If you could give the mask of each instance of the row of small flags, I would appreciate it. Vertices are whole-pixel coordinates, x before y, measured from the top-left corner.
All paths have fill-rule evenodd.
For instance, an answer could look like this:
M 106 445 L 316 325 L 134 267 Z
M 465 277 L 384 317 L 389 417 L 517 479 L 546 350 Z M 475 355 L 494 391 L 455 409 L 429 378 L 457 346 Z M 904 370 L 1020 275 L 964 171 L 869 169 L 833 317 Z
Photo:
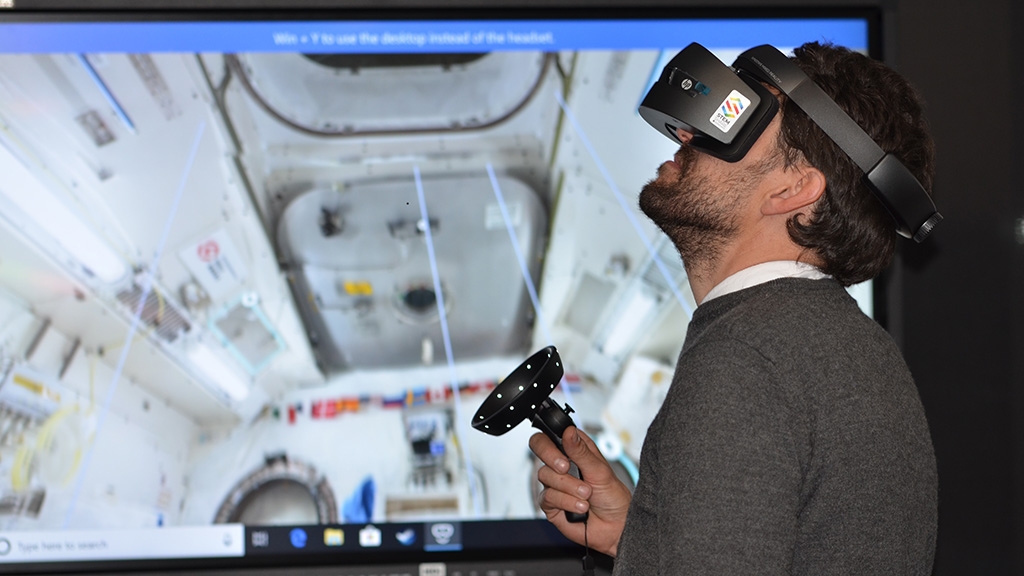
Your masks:
M 368 408 L 403 408 L 450 401 L 454 394 L 451 386 L 430 389 L 425 387 L 412 388 L 392 396 L 374 395 L 345 396 L 341 397 L 294 402 L 283 407 L 274 407 L 272 412 L 275 419 L 286 416 L 289 424 L 295 424 L 299 416 L 309 413 L 309 417 L 316 420 L 332 419 L 347 413 L 355 413 Z M 491 391 L 498 383 L 497 379 L 460 383 L 458 387 L 460 394 L 471 394 Z M 579 378 L 572 374 L 566 375 L 565 382 L 571 389 L 578 388 Z
M 294 424 L 300 416 L 308 412 L 311 419 L 332 419 L 347 413 L 355 413 L 368 408 L 404 408 L 448 401 L 454 394 L 452 388 L 450 387 L 431 389 L 426 387 L 412 388 L 392 396 L 378 395 L 347 396 L 294 402 L 282 408 L 274 407 L 273 414 L 276 419 L 286 415 L 289 424 Z M 468 394 L 490 391 L 497 384 L 496 380 L 459 383 L 459 392 Z

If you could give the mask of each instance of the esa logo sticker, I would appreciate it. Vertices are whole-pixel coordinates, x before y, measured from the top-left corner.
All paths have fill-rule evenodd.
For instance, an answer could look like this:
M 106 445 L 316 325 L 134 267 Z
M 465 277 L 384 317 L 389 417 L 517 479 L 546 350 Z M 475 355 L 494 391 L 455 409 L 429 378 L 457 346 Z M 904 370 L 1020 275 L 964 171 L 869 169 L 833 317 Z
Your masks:
M 716 111 L 709 120 L 714 126 L 727 133 L 743 114 L 752 102 L 734 89 Z

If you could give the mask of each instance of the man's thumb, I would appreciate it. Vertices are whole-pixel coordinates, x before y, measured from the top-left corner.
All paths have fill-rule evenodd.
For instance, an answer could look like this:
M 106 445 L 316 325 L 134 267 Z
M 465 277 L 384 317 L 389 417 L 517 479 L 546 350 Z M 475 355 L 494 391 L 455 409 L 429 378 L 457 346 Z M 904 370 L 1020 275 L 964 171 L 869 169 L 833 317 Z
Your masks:
M 567 456 L 582 469 L 584 469 L 600 461 L 600 457 L 593 452 L 583 433 L 577 427 L 571 427 L 565 431 L 563 438 L 563 447 Z

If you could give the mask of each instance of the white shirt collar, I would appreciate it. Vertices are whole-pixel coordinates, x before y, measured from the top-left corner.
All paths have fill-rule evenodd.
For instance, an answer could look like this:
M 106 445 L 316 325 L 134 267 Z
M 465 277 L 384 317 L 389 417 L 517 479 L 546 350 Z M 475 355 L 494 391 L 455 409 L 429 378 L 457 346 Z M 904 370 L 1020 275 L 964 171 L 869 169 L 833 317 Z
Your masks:
M 806 263 L 795 261 L 772 261 L 755 265 L 739 271 L 729 276 L 717 285 L 706 295 L 701 304 L 705 303 L 715 298 L 750 287 L 780 278 L 795 278 L 822 279 L 831 277 L 816 267 Z

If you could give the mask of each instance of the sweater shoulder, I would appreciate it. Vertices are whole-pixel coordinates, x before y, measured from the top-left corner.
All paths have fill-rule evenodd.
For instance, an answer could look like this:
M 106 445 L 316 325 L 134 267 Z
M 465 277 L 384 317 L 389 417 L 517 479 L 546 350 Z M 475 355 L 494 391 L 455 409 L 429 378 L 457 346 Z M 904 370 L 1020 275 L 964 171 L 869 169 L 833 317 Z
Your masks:
M 845 356 L 861 354 L 884 354 L 886 362 L 901 358 L 890 335 L 876 322 L 862 311 L 855 300 L 836 282 L 829 280 L 780 279 L 721 297 L 698 309 L 691 324 L 686 347 L 700 343 L 706 345 L 717 340 L 741 343 L 758 351 L 772 362 L 786 362 L 795 355 L 815 352 L 833 354 L 852 346 Z

